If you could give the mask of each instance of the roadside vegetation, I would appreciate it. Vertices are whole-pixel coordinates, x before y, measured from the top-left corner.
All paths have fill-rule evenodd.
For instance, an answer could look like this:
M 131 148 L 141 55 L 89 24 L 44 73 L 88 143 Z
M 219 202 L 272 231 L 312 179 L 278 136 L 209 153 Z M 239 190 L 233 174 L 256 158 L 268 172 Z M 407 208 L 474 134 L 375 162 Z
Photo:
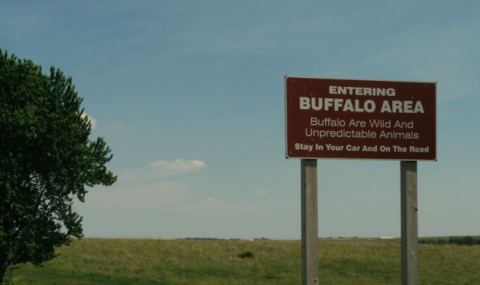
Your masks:
M 463 237 L 455 237 L 441 238 L 419 239 L 419 244 L 423 244 L 444 245 L 449 244 L 452 245 L 462 245 L 467 246 L 480 245 L 480 238 L 476 237 L 469 236 L 465 236 Z
M 45 263 L 43 267 L 37 268 L 30 264 L 24 265 L 14 272 L 13 280 L 7 278 L 5 284 L 25 285 L 34 284 L 114 284 L 118 285 L 135 284 L 203 285 L 226 284 L 243 284 L 247 285 L 264 284 L 288 285 L 301 283 L 301 241 L 285 241 L 263 240 L 250 241 L 238 240 L 165 240 L 143 239 L 97 239 L 85 238 L 81 240 L 73 240 L 70 246 L 62 246 L 56 250 L 61 256 Z M 320 284 L 372 285 L 381 284 L 401 284 L 400 239 L 386 241 L 362 239 L 329 239 L 319 241 L 319 276 Z M 469 285 L 480 284 L 480 246 L 463 246 L 447 243 L 441 246 L 426 244 L 419 244 L 419 265 L 420 283 L 436 285 L 449 284 Z

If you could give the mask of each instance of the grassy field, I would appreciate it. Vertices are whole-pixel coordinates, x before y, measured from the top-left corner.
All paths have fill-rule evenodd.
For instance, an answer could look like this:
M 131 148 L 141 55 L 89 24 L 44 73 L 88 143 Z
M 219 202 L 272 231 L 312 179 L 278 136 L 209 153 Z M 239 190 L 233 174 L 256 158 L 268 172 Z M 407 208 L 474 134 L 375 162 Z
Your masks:
M 38 284 L 126 284 L 197 284 L 201 285 L 226 284 L 275 284 L 284 285 L 301 284 L 301 254 L 300 241 L 232 241 L 210 240 L 165 240 L 143 239 L 84 239 L 80 241 L 76 240 L 69 246 L 58 248 L 59 257 L 48 262 L 40 269 L 28 264 L 23 266 L 14 273 L 14 285 Z M 399 240 L 384 241 L 361 239 L 341 240 L 319 240 L 319 284 L 345 284 L 358 285 L 401 284 L 401 261 Z M 448 284 L 461 285 L 471 285 L 480 284 L 480 246 L 435 245 L 421 244 L 419 248 L 419 265 L 420 283 L 436 285 Z M 254 258 L 239 258 L 238 255 L 247 251 L 253 253 Z

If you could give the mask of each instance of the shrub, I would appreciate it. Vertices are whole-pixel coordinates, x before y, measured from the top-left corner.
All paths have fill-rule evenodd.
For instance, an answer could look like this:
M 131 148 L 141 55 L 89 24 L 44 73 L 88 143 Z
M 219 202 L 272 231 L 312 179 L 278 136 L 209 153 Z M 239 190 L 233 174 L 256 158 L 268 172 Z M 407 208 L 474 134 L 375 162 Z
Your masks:
M 422 239 L 417 242 L 420 244 L 426 244 L 439 245 L 443 245 L 448 244 L 448 241 L 444 239 Z
M 466 236 L 462 237 L 450 237 L 449 242 L 451 244 L 466 245 L 470 246 L 475 245 L 480 245 L 480 239 L 478 238 L 473 237 L 469 236 Z
M 470 246 L 476 245 L 480 245 L 480 238 L 478 238 L 470 236 L 465 236 L 463 237 L 451 237 L 447 240 L 448 239 L 424 239 L 418 240 L 418 243 L 421 244 L 444 245 L 449 244 L 465 245 Z
M 246 258 L 254 258 L 254 257 L 253 253 L 249 251 L 246 251 L 237 255 L 239 256 L 237 257 L 245 259 Z

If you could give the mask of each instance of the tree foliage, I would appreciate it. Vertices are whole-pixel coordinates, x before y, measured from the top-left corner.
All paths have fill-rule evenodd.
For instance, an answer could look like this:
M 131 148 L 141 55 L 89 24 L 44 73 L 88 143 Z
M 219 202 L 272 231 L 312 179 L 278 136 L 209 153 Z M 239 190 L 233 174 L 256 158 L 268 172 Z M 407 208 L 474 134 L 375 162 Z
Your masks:
M 7 270 L 27 262 L 38 265 L 55 257 L 55 247 L 70 243 L 72 237 L 83 238 L 82 218 L 71 209 L 75 195 L 82 203 L 87 192 L 86 188 L 100 184 L 108 186 L 116 182 L 116 177 L 104 165 L 112 159 L 111 151 L 102 138 L 92 141 L 88 139 L 91 132 L 91 124 L 81 108 L 82 98 L 78 96 L 71 78 L 66 78 L 61 70 L 51 67 L 49 76 L 42 73 L 41 67 L 28 60 L 20 60 L 14 55 L 9 56 L 7 52 L 0 51 L 0 285 Z

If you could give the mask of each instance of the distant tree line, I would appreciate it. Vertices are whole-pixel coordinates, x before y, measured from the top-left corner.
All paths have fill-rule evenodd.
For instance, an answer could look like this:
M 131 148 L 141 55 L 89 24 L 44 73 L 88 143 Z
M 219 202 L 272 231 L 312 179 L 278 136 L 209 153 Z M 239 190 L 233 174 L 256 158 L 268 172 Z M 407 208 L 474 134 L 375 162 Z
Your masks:
M 480 245 L 480 238 L 478 237 L 466 236 L 462 237 L 454 237 L 435 239 L 420 239 L 417 243 L 421 244 L 445 245 L 450 244 L 473 246 L 474 245 Z
M 215 238 L 208 237 L 204 238 L 196 237 L 190 238 L 192 237 L 188 237 L 184 239 L 189 240 L 242 240 L 239 238 L 231 238 L 229 239 Z
M 225 239 L 221 238 L 203 237 L 204 238 L 198 237 L 188 237 L 184 239 L 187 240 L 243 240 L 239 238 L 235 238 Z M 270 240 L 269 238 L 262 237 L 260 238 L 256 238 L 252 240 Z
M 271 240 L 268 238 L 262 237 L 260 238 L 256 238 L 253 240 Z

